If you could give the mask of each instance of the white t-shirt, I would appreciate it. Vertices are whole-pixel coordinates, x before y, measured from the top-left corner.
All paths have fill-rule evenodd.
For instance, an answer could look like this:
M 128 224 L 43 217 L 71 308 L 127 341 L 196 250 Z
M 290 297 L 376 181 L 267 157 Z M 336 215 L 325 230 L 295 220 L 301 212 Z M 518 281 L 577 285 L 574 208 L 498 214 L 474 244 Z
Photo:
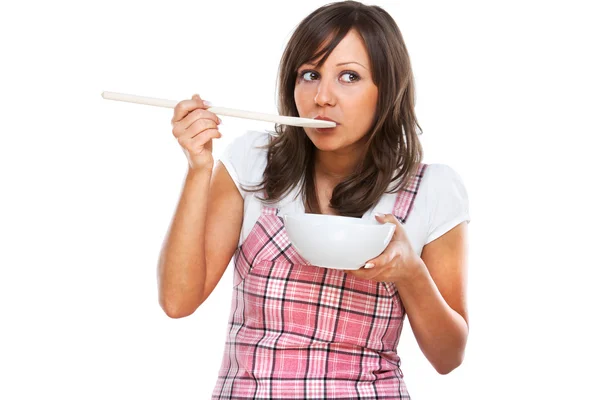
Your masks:
M 463 221 L 470 222 L 467 191 L 459 175 L 451 168 L 444 164 L 429 164 L 421 181 L 411 212 L 403 226 L 415 251 L 420 254 L 425 245 L 441 236 Z M 267 149 L 258 148 L 269 143 L 269 132 L 250 131 L 233 140 L 226 148 L 219 160 L 223 163 L 239 190 L 244 200 L 244 216 L 239 245 L 246 239 L 261 214 L 262 202 L 256 197 L 263 195 L 259 192 L 245 192 L 240 185 L 253 186 L 261 182 L 267 162 Z M 269 205 L 280 209 L 280 215 L 306 212 L 298 187 L 275 205 Z M 391 213 L 397 196 L 393 193 L 383 195 L 377 203 L 361 217 L 374 219 L 374 213 Z

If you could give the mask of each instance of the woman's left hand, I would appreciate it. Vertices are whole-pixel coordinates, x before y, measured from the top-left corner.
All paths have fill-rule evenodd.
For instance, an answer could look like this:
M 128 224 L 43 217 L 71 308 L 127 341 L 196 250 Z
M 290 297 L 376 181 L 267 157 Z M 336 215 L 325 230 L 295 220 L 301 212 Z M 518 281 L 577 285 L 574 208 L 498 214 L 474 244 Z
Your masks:
M 357 270 L 345 270 L 346 273 L 357 277 L 363 279 L 373 280 L 381 282 L 398 282 L 406 279 L 410 279 L 410 276 L 417 272 L 422 265 L 420 258 L 413 250 L 405 231 L 402 225 L 393 214 L 376 214 L 376 220 L 381 223 L 391 222 L 396 225 L 395 231 L 391 240 L 387 247 L 380 255 L 373 259 L 368 261 L 365 266 Z

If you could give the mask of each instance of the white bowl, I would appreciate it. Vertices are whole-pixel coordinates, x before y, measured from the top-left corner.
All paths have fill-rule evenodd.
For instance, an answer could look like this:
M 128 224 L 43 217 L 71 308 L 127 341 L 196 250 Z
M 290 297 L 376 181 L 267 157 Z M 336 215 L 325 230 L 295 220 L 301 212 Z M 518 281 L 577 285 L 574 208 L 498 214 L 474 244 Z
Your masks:
M 283 216 L 285 228 L 292 245 L 303 258 L 315 266 L 336 269 L 355 270 L 361 268 L 366 262 L 382 253 L 389 243 L 395 230 L 395 224 L 391 223 L 382 224 L 374 219 L 370 220 L 350 217 L 316 214 L 292 214 Z

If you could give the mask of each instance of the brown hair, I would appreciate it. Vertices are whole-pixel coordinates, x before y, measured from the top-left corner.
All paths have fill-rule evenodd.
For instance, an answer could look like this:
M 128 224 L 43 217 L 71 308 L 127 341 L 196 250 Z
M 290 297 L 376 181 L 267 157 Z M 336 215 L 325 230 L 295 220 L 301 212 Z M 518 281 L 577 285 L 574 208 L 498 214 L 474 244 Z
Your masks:
M 278 93 L 278 110 L 281 115 L 299 116 L 294 97 L 298 69 L 302 64 L 320 59 L 316 67 L 321 66 L 333 50 L 352 28 L 360 34 L 366 46 L 372 68 L 372 78 L 378 89 L 377 107 L 373 125 L 367 135 L 364 154 L 354 171 L 334 188 L 329 206 L 343 216 L 360 217 L 376 203 L 384 193 L 391 193 L 405 188 L 421 161 L 423 152 L 416 129 L 422 131 L 416 119 L 414 108 L 415 101 L 414 82 L 409 56 L 400 31 L 396 23 L 388 13 L 378 6 L 367 6 L 357 1 L 343 1 L 322 6 L 302 20 L 292 35 L 282 56 L 279 68 Z M 276 134 L 267 146 L 267 164 L 263 176 L 263 181 L 250 192 L 263 191 L 266 195 L 261 201 L 271 203 L 277 202 L 299 184 L 302 184 L 302 193 L 308 212 L 320 213 L 314 180 L 314 145 L 301 127 L 275 125 Z M 389 185 L 395 181 L 395 185 L 387 192 Z

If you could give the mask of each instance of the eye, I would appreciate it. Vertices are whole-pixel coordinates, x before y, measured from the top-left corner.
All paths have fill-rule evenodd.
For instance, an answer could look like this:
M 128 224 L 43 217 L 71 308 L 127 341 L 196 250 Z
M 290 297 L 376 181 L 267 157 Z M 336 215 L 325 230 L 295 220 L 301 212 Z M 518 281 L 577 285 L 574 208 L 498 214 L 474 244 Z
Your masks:
M 305 80 L 306 81 L 312 81 L 318 79 L 318 73 L 314 71 L 309 71 L 305 70 L 305 71 L 300 72 L 301 79 Z
M 347 83 L 351 83 L 356 82 L 360 80 L 360 76 L 354 72 L 347 71 L 342 73 L 342 81 L 346 82 Z

